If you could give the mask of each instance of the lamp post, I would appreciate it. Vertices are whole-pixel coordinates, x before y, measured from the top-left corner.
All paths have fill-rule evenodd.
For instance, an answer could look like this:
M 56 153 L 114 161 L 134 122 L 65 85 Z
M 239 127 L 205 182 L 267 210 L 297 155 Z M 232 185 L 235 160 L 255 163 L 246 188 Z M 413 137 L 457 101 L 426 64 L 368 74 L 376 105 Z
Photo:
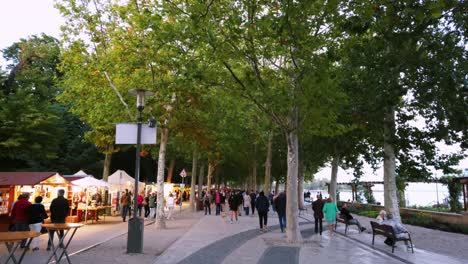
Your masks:
M 150 96 L 154 93 L 140 89 L 133 89 L 128 92 L 131 94 L 136 95 L 137 99 L 138 118 L 137 123 L 137 138 L 136 157 L 135 174 L 135 178 L 134 199 L 133 218 L 129 219 L 128 226 L 127 249 L 127 253 L 142 253 L 143 245 L 143 234 L 144 222 L 143 218 L 138 217 L 138 198 L 139 188 L 140 166 L 140 155 L 141 141 L 142 119 L 142 112 L 144 108 L 144 100 L 145 96 Z

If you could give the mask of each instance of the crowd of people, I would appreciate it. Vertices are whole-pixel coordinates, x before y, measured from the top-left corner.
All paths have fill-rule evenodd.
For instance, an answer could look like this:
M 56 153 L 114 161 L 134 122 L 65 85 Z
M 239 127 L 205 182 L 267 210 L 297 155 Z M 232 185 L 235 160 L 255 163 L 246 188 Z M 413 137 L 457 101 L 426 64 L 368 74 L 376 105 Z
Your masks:
M 267 195 L 263 192 L 225 189 L 215 189 L 208 192 L 203 191 L 199 197 L 204 209 L 205 215 L 211 215 L 211 209 L 215 207 L 215 214 L 220 215 L 225 219 L 229 216 L 228 220 L 231 224 L 238 221 L 241 214 L 254 216 L 256 211 L 258 216 L 260 232 L 268 232 L 268 214 L 270 209 L 278 215 L 278 220 L 281 232 L 286 232 L 286 202 L 287 196 L 285 191 L 277 193 L 272 192 Z M 49 216 L 41 203 L 43 199 L 40 195 L 34 198 L 34 204 L 29 203 L 30 193 L 24 193 L 19 196 L 12 206 L 11 214 L 12 224 L 9 231 L 33 231 L 40 232 L 42 224 Z M 352 216 L 348 207 L 348 203 L 343 203 L 340 210 L 330 197 L 324 200 L 320 192 L 312 203 L 313 214 L 315 221 L 315 232 L 322 235 L 324 219 L 328 227 L 330 236 L 334 235 L 334 230 L 338 215 L 349 224 L 357 225 L 361 232 L 366 230 L 359 221 Z M 64 223 L 70 209 L 68 200 L 64 197 L 65 191 L 60 189 L 57 197 L 52 202 L 50 208 L 50 217 L 51 223 Z M 156 218 L 157 198 L 156 192 L 149 192 L 145 195 L 142 193 L 138 195 L 137 203 L 139 217 L 142 217 L 142 209 L 146 219 Z M 408 232 L 401 222 L 394 220 L 392 216 L 382 209 L 377 217 L 377 221 L 381 224 L 391 225 L 394 230 L 397 238 L 408 238 Z M 168 212 L 166 218 L 173 219 L 173 212 L 175 205 L 183 200 L 183 195 L 188 200 L 188 192 L 171 192 L 165 200 L 165 206 Z M 125 223 L 127 216 L 131 217 L 132 212 L 131 208 L 133 199 L 132 192 L 127 189 L 121 194 L 120 201 L 122 219 Z M 39 237 L 32 239 L 31 246 L 34 251 L 39 250 Z M 392 246 L 397 242 L 388 237 L 384 242 L 388 245 Z M 49 235 L 53 241 L 55 231 L 50 231 Z M 26 239 L 20 243 L 23 249 L 26 245 Z M 63 230 L 57 236 L 63 237 Z M 47 248 L 49 251 L 51 246 L 49 241 Z

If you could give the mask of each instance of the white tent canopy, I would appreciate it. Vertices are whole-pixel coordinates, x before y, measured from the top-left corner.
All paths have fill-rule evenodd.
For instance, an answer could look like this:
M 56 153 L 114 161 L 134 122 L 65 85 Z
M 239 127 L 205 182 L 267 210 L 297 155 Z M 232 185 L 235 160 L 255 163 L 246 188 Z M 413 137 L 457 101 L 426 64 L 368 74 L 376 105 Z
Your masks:
M 118 170 L 108 177 L 108 183 L 114 185 L 134 185 L 135 181 L 135 179 L 129 175 L 123 170 Z M 143 182 L 139 182 L 139 187 L 141 187 L 145 185 Z
M 74 174 L 74 176 L 84 176 L 89 175 L 82 170 L 79 171 Z
M 108 187 L 112 186 L 108 183 L 101 180 L 95 179 L 94 177 L 90 176 L 88 177 L 84 177 L 84 178 L 73 181 L 72 184 L 75 185 L 83 187 L 91 186 L 100 187 Z

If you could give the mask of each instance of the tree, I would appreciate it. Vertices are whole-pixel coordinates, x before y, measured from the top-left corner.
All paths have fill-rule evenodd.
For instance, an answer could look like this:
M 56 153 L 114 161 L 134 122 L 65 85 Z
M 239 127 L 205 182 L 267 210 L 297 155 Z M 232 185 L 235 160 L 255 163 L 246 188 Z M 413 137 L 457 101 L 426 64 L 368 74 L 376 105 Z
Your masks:
M 464 37 L 467 28 L 463 27 L 462 1 L 367 1 L 342 3 L 341 9 L 344 22 L 340 26 L 343 31 L 345 57 L 343 63 L 352 73 L 347 78 L 355 93 L 360 93 L 369 97 L 362 113 L 365 117 L 369 134 L 369 143 L 383 152 L 379 155 L 384 161 L 384 189 L 386 209 L 400 220 L 396 183 L 396 171 L 400 175 L 406 175 L 412 168 L 412 178 L 428 176 L 426 166 L 433 166 L 437 169 L 450 170 L 450 166 L 457 158 L 437 154 L 436 142 L 443 141 L 448 144 L 459 143 L 466 147 L 466 132 L 467 116 L 466 99 L 462 95 L 466 80 L 466 41 Z M 418 119 L 425 123 L 424 129 L 411 125 Z M 402 164 L 398 167 L 397 160 Z
M 3 56 L 10 63 L 7 67 L 9 71 L 0 84 L 0 117 L 2 121 L 0 125 L 0 158 L 2 162 L 2 170 L 39 170 L 50 169 L 48 162 L 58 157 L 59 145 L 64 136 L 64 131 L 59 118 L 61 111 L 54 98 L 60 90 L 57 80 L 62 76 L 57 68 L 59 61 L 60 49 L 57 40 L 47 35 L 41 35 L 23 39 L 2 50 Z

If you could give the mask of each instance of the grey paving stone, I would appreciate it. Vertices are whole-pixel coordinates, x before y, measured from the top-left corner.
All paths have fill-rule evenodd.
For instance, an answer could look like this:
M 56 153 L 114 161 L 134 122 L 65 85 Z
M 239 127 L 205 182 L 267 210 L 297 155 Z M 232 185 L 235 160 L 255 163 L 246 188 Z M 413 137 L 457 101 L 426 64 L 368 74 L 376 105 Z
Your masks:
M 261 235 L 257 228 L 239 233 L 235 235 L 229 236 L 210 244 L 199 250 L 193 253 L 178 263 L 181 264 L 214 264 L 221 263 L 226 257 L 243 244 L 249 240 Z M 279 225 L 269 227 L 270 231 L 274 230 L 279 229 Z
M 259 262 L 259 264 L 295 264 L 299 263 L 299 256 L 300 248 L 298 247 L 278 246 L 274 246 L 267 249 L 262 256 Z

